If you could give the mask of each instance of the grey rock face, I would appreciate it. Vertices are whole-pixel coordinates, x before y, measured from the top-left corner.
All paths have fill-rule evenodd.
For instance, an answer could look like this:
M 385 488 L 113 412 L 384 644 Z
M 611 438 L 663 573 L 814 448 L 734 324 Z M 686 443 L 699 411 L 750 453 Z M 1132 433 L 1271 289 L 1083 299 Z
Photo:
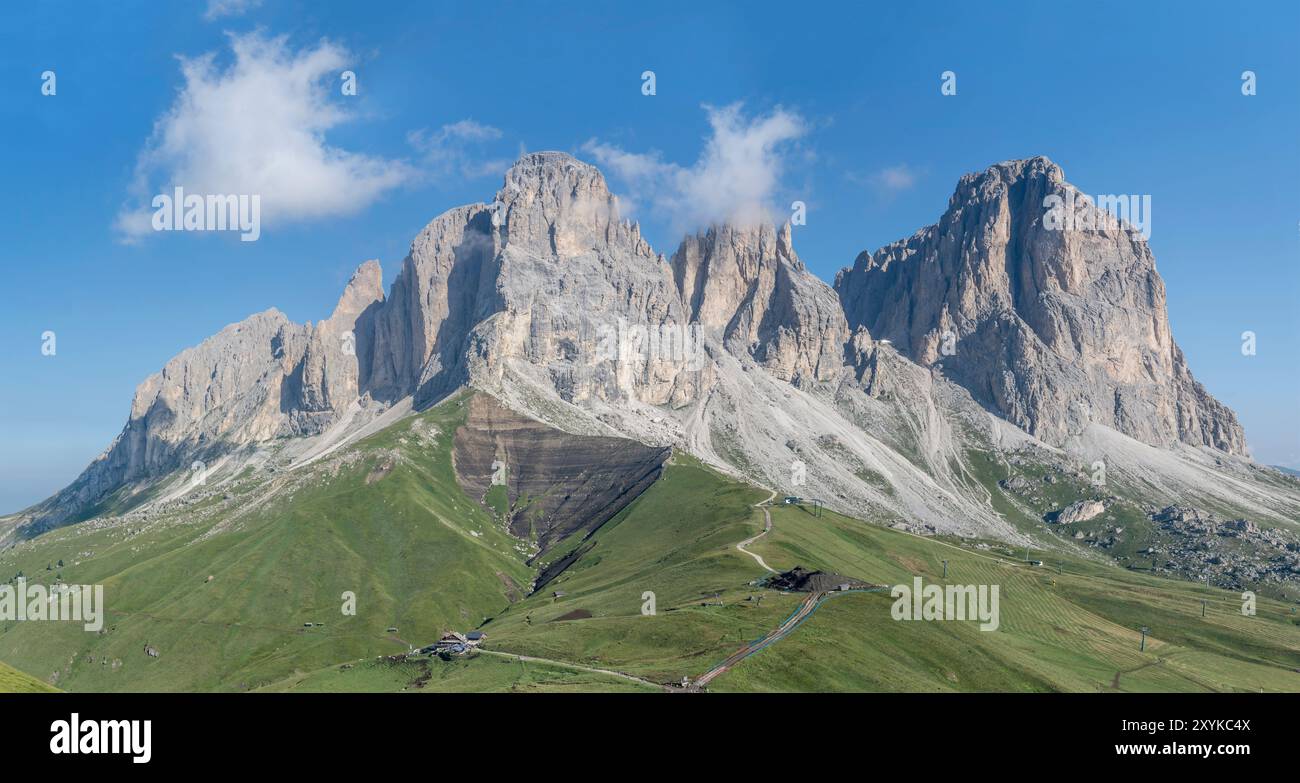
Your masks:
M 791 248 L 788 230 L 721 228 L 682 245 L 683 272 L 693 252 L 706 268 L 689 273 L 702 292 L 686 305 L 672 266 L 641 237 L 639 227 L 620 218 L 617 201 L 598 170 L 563 153 L 526 154 L 511 168 L 493 202 L 456 208 L 436 218 L 416 237 L 386 300 L 379 265 L 370 261 L 357 270 L 329 320 L 298 326 L 274 310 L 255 316 L 186 351 L 141 386 L 126 430 L 74 485 L 34 514 L 55 525 L 125 484 L 169 473 L 193 458 L 279 437 L 318 435 L 347 417 L 350 406 L 386 406 L 409 397 L 418 409 L 465 385 L 496 388 L 506 376 L 522 376 L 553 390 L 566 402 L 602 401 L 680 407 L 700 398 L 716 380 L 704 336 L 717 333 L 784 379 L 827 378 L 837 367 L 847 329 L 832 290 L 807 272 Z
M 688 322 L 666 264 L 640 235 L 639 227 L 620 218 L 617 202 L 597 169 L 561 153 L 538 153 L 525 156 L 509 171 L 492 207 L 492 235 L 498 267 L 495 289 L 501 297 L 499 311 L 478 324 L 467 347 L 472 378 L 491 386 L 513 368 L 556 390 L 565 401 L 638 399 L 646 403 L 679 405 L 695 396 L 700 379 L 691 368 Z
M 1164 446 L 1180 441 L 1245 455 L 1245 438 L 1233 412 L 1210 396 L 1193 377 L 1169 330 L 1164 287 L 1146 241 L 1125 227 L 1099 219 L 1095 230 L 1058 230 L 1045 225 L 1045 198 L 1079 192 L 1065 180 L 1060 168 L 1044 157 L 1003 163 L 961 179 L 940 222 L 871 254 L 865 253 L 838 276 L 835 284 L 851 326 L 865 326 L 876 339 L 890 339 L 903 353 L 923 365 L 937 367 L 999 415 L 1047 441 L 1059 444 L 1095 421 L 1149 444 Z M 1082 226 L 1093 223 L 1098 207 L 1079 198 L 1074 208 Z
M 191 460 L 209 463 L 240 447 L 277 438 L 319 434 L 358 398 L 358 344 L 363 351 L 367 341 L 369 316 L 383 299 L 381 273 L 378 263 L 370 260 L 357 269 L 331 317 L 316 324 L 294 324 L 275 308 L 253 315 L 177 355 L 137 388 L 127 425 L 110 446 L 69 486 L 31 511 L 28 534 L 34 534 L 76 518 L 83 511 L 128 484 L 189 467 Z
M 229 326 L 195 347 L 182 352 L 137 387 L 127 425 L 107 450 L 71 485 L 35 509 L 32 535 L 61 524 L 131 481 L 168 472 L 203 454 L 206 448 L 231 438 L 268 439 L 279 433 L 284 422 L 280 408 L 283 385 L 300 362 L 309 340 L 309 329 L 292 323 L 274 308 Z
M 501 307 L 472 328 L 467 348 L 469 384 L 501 399 L 510 408 L 572 433 L 618 435 L 657 445 L 674 444 L 717 466 L 768 486 L 785 488 L 807 476 L 800 493 L 864 515 L 882 503 L 948 531 L 1007 530 L 982 501 L 957 498 L 963 484 L 951 475 L 952 433 L 931 394 L 930 374 L 887 349 L 882 353 L 861 329 L 854 347 L 864 366 L 857 374 L 843 363 L 848 327 L 833 290 L 808 272 L 792 249 L 789 228 L 719 226 L 686 240 L 668 263 L 645 243 L 635 225 L 619 220 L 618 205 L 597 170 L 564 154 L 544 153 L 526 156 L 511 170 L 491 209 Z M 893 451 L 890 442 L 908 449 L 911 459 Z M 924 471 L 932 466 L 945 475 L 937 480 Z M 879 405 L 866 395 L 894 401 Z
M 306 345 L 300 361 L 283 386 L 281 410 L 290 418 L 289 429 L 296 434 L 313 434 L 321 431 L 336 419 L 360 395 L 360 368 L 368 364 L 372 328 L 371 317 L 383 301 L 382 270 L 377 261 L 368 261 L 355 272 L 330 318 L 306 327 Z
M 735 353 L 748 354 L 777 377 L 792 382 L 831 380 L 844 365 L 844 347 L 850 331 L 834 290 L 808 272 L 793 249 L 789 224 L 778 230 L 769 225 L 740 229 L 723 225 L 686 239 L 672 257 L 673 277 L 693 322 L 721 332 L 728 347 Z
M 496 260 L 496 245 L 487 208 L 479 204 L 451 210 L 431 222 L 414 240 L 384 307 L 375 313 L 370 330 L 369 360 L 362 366 L 362 392 L 387 403 L 413 394 L 422 405 L 466 382 L 464 347 L 473 326 L 504 306 L 495 285 L 500 272 Z

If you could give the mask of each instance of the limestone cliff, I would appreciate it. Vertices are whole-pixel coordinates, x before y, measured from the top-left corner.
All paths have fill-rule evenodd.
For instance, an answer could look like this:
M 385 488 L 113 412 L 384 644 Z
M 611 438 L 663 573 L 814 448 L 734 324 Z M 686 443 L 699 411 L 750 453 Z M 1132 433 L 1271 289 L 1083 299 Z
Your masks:
M 1129 226 L 1105 219 L 1049 159 L 1038 157 L 1003 163 L 961 179 L 940 222 L 872 253 L 861 253 L 852 267 L 839 273 L 835 284 L 851 326 L 865 326 L 874 338 L 891 340 L 899 350 L 919 364 L 937 368 L 1000 416 L 1047 441 L 1060 444 L 1095 421 L 1151 445 L 1168 446 L 1179 441 L 1241 455 L 1247 451 L 1244 436 L 1233 412 L 1209 395 L 1193 377 L 1172 336 L 1167 316 L 1165 288 L 1146 240 Z M 1066 231 L 1046 219 L 1048 196 L 1074 196 L 1075 220 Z

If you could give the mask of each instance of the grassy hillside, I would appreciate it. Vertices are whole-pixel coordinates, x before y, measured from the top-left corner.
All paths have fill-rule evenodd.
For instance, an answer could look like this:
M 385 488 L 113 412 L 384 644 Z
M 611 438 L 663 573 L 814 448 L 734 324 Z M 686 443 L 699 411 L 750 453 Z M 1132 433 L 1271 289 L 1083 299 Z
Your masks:
M 56 689 L 39 680 L 21 672 L 3 663 L 0 663 L 0 693 L 37 693 L 56 692 Z
M 765 569 L 735 544 L 761 531 L 763 491 L 730 479 L 678 453 L 652 487 L 589 538 L 576 533 L 530 565 L 525 544 L 508 536 L 499 521 L 460 491 L 451 466 L 451 436 L 466 414 L 462 397 L 403 421 L 310 467 L 248 476 L 229 490 L 166 513 L 95 521 L 55 531 L 0 554 L 0 579 L 22 572 L 35 582 L 104 583 L 108 612 L 103 633 L 88 633 L 75 623 L 0 622 L 0 659 L 66 690 L 510 691 L 650 691 L 654 684 L 695 679 L 741 647 L 778 626 L 805 597 L 757 587 Z M 709 690 L 984 690 L 1015 691 L 1300 690 L 1300 627 L 1291 606 L 1261 598 L 1255 618 L 1240 614 L 1240 595 L 1119 568 L 1095 556 L 1035 552 L 1047 565 L 1035 567 L 1002 546 L 922 538 L 834 514 L 783 506 L 773 509 L 774 530 L 748 547 L 774 568 L 813 567 L 878 584 L 942 581 L 944 559 L 953 584 L 998 584 L 1002 627 L 985 633 L 973 623 L 893 621 L 887 592 L 833 595 L 793 633 L 713 680 Z M 486 631 L 485 652 L 451 662 L 399 655 L 451 629 Z M 537 595 L 525 596 L 539 568 L 568 563 Z M 344 591 L 356 593 L 356 615 L 342 612 Z M 1138 649 L 1142 625 L 1152 629 L 1145 652 Z M 655 613 L 643 614 L 647 592 L 654 595 Z M 528 662 L 492 654 L 510 653 L 543 659 Z
M 747 584 L 764 573 L 751 558 L 736 550 L 734 544 L 754 533 L 755 503 L 767 497 L 768 493 L 723 478 L 687 456 L 675 455 L 660 481 L 584 543 L 582 556 L 541 592 L 510 608 L 485 627 L 492 647 L 526 655 L 610 667 L 658 682 L 678 682 L 682 676 L 694 676 L 747 641 L 779 623 L 798 604 L 798 596 L 767 595 L 760 604 L 745 599 L 762 591 Z M 656 615 L 642 615 L 643 593 L 654 592 Z
M 774 533 L 750 547 L 776 569 L 801 564 L 886 583 L 909 583 L 915 574 L 932 583 L 1000 585 L 1001 628 L 984 633 L 974 623 L 893 621 L 889 614 L 892 598 L 883 594 L 849 594 L 831 599 L 795 635 L 716 680 L 714 689 L 1025 690 L 1109 691 L 1300 690 L 1300 628 L 1290 606 L 1260 598 L 1255 617 L 1242 616 L 1240 595 L 1183 582 L 1160 579 L 1074 556 L 1033 554 L 1047 559 L 1043 566 L 1032 566 L 1013 556 L 914 537 L 828 513 L 817 519 L 799 507 L 774 510 Z M 1145 652 L 1139 652 L 1140 627 L 1151 628 Z M 948 560 L 948 580 L 943 580 L 943 560 Z
M 711 690 L 1126 690 L 1300 690 L 1300 628 L 1290 606 L 1261 598 L 1255 618 L 1242 616 L 1240 595 L 1131 572 L 1084 557 L 1052 555 L 1045 566 L 1032 566 L 1010 552 L 918 537 L 826 512 L 819 518 L 800 507 L 776 507 L 773 532 L 748 547 L 780 571 L 800 564 L 880 584 L 910 583 L 914 575 L 942 584 L 943 560 L 949 560 L 948 584 L 999 584 L 1002 627 L 989 633 L 968 622 L 909 622 L 892 620 L 888 593 L 844 594 L 830 598 L 794 634 L 747 660 L 709 685 Z M 761 512 L 749 505 L 764 496 L 679 456 L 661 481 L 595 537 L 595 543 L 545 593 L 513 606 L 491 623 L 493 647 L 536 656 L 600 664 L 665 683 L 698 676 L 734 650 L 780 623 L 801 599 L 748 586 L 765 572 L 733 544 L 761 530 Z M 642 590 L 656 591 L 658 613 L 651 618 L 640 614 Z M 1145 652 L 1139 652 L 1139 627 L 1152 628 Z M 765 592 L 761 606 L 744 599 Z
M 0 658 L 73 690 L 244 690 L 343 660 L 407 651 L 409 645 L 429 642 L 448 629 L 470 629 L 501 610 L 527 587 L 532 576 L 515 544 L 483 510 L 463 497 L 451 471 L 449 440 L 465 409 L 453 403 L 389 428 L 262 503 L 245 503 L 239 512 L 199 524 L 189 523 L 185 512 L 149 522 L 126 522 L 95 529 L 82 526 L 56 531 L 3 554 L 0 571 L 6 578 L 20 570 L 36 582 L 103 583 L 108 612 L 103 634 L 88 633 L 75 623 L 0 622 Z M 343 614 L 345 590 L 356 594 L 356 615 Z M 61 560 L 65 566 L 46 571 L 46 565 Z

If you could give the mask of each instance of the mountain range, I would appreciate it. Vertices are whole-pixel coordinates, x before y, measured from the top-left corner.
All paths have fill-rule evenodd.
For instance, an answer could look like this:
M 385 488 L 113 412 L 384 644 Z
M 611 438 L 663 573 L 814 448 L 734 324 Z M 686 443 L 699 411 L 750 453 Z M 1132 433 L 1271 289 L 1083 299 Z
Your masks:
M 387 292 L 377 261 L 360 264 L 328 319 L 299 325 L 273 309 L 250 316 L 176 356 L 138 387 L 123 432 L 73 483 L 39 505 L 0 519 L 0 577 L 105 585 L 109 620 L 97 636 L 60 624 L 0 623 L 0 659 L 62 688 L 100 690 L 635 689 L 708 685 L 711 689 L 1292 689 L 1300 644 L 1287 603 L 1300 598 L 1300 479 L 1251 460 L 1237 417 L 1195 380 L 1169 329 L 1164 287 L 1142 234 L 1102 217 L 1046 157 L 1004 162 L 961 179 L 937 224 L 857 259 L 827 285 L 796 254 L 792 225 L 709 225 L 664 256 L 640 235 L 595 167 L 559 152 L 522 156 L 491 201 L 445 211 L 421 230 Z M 889 620 L 888 602 L 869 588 L 889 580 L 944 580 L 953 575 L 1007 586 L 1004 621 L 996 635 L 942 623 L 920 632 Z M 779 621 L 822 606 L 764 583 L 775 567 L 868 590 L 828 604 L 815 627 L 792 637 Z M 482 657 L 440 666 L 408 652 L 455 629 L 485 628 L 493 641 Z M 734 669 L 736 646 L 770 632 L 785 651 Z M 1049 227 L 1043 204 L 1053 194 L 1072 204 L 1082 230 Z M 1243 590 L 1261 593 L 1261 625 L 1241 624 L 1237 603 Z M 1151 625 L 1159 669 L 1133 650 L 1139 626 Z M 339 594 L 355 596 L 361 610 L 338 615 Z M 641 602 L 648 593 L 662 609 L 650 623 Z
M 386 296 L 377 261 L 360 265 L 327 320 L 296 325 L 275 309 L 255 314 L 178 355 L 138 387 L 122 434 L 67 489 L 8 520 L 8 536 L 28 536 L 111 509 L 133 508 L 172 472 L 200 464 L 206 478 L 264 462 L 273 451 L 289 466 L 300 465 L 466 386 L 486 391 L 517 412 L 574 434 L 623 436 L 649 445 L 678 447 L 729 473 L 860 515 L 886 510 L 906 529 L 1014 539 L 1017 532 L 964 480 L 966 452 L 1037 448 L 1046 460 L 1081 469 L 1101 461 L 1109 477 L 1152 484 L 1175 499 L 1234 504 L 1264 518 L 1295 520 L 1300 500 L 1257 481 L 1236 416 L 1194 379 L 1168 325 L 1164 287 L 1145 239 L 1125 224 L 1091 219 L 1098 208 L 1066 181 L 1060 168 L 1044 157 L 1001 163 L 960 180 L 940 221 L 905 239 L 861 256 L 829 286 L 807 270 L 794 248 L 790 225 L 714 226 L 684 239 L 669 258 L 655 251 L 620 211 L 600 171 L 565 153 L 526 154 L 510 169 L 493 201 L 450 209 L 421 230 Z M 1069 194 L 1088 231 L 1053 230 L 1044 221 L 1044 198 Z

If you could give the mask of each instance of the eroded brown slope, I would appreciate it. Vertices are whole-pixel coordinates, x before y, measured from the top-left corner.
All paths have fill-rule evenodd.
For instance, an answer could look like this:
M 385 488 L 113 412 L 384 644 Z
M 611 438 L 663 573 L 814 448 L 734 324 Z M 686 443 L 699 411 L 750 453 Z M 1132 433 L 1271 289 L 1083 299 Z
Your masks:
M 470 398 L 467 422 L 454 433 L 453 460 L 459 482 L 467 494 L 483 503 L 493 485 L 494 474 L 503 483 L 509 503 L 509 532 L 522 539 L 535 540 L 541 552 L 573 532 L 591 533 L 620 511 L 658 478 L 672 449 L 648 446 L 628 439 L 571 435 L 509 410 L 489 395 L 478 393 Z

